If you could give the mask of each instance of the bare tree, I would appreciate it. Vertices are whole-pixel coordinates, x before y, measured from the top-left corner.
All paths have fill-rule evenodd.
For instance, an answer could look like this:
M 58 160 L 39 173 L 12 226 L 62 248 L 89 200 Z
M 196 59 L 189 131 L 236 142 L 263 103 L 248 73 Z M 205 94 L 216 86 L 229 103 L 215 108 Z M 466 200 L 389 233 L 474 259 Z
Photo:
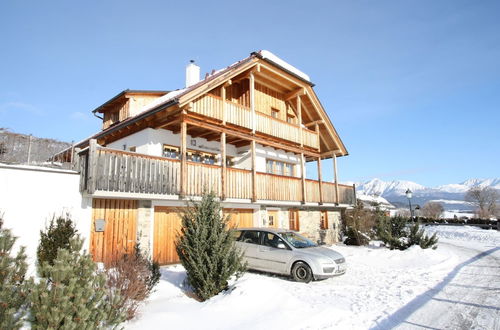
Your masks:
M 498 202 L 500 198 L 499 192 L 495 189 L 490 187 L 473 187 L 467 192 L 465 196 L 465 200 L 477 205 L 476 214 L 479 218 L 489 218 L 496 215 L 498 210 Z
M 428 202 L 423 205 L 421 212 L 423 216 L 427 218 L 438 219 L 439 219 L 444 211 L 444 208 L 442 204 L 437 202 Z

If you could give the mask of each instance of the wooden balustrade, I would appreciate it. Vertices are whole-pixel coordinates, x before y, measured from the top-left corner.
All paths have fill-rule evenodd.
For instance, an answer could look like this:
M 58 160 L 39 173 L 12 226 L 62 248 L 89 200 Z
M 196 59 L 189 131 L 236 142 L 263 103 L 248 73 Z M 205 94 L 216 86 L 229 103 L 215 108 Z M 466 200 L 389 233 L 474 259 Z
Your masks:
M 202 164 L 200 163 L 188 162 L 187 167 L 187 179 L 188 183 L 186 189 L 186 194 L 192 196 L 198 196 L 202 195 L 204 191 L 208 192 L 213 191 L 219 197 L 221 190 L 220 188 L 221 184 L 221 166 Z
M 317 181 L 311 180 L 307 180 L 305 181 L 306 189 L 306 202 L 320 202 L 319 189 L 319 182 Z
M 301 179 L 293 177 L 281 176 L 263 173 L 257 173 L 257 199 L 267 200 L 288 201 L 300 201 L 302 196 L 301 189 Z
M 201 97 L 200 97 L 193 101 L 190 111 L 207 117 L 214 118 L 219 120 L 223 120 L 223 115 L 222 106 L 223 102 L 221 98 L 211 95 L 207 94 Z
M 315 149 L 319 149 L 319 136 L 316 132 L 303 128 L 302 132 L 303 140 L 303 145 L 306 146 L 311 147 Z
M 180 165 L 179 161 L 164 158 L 138 154 L 105 148 L 100 147 L 94 152 L 88 151 L 80 155 L 81 159 L 81 173 L 83 173 L 80 185 L 80 190 L 92 193 L 95 191 L 103 191 L 133 193 L 145 193 L 152 194 L 173 195 L 178 194 L 179 186 L 179 173 Z
M 162 157 L 158 157 L 100 147 L 94 149 L 87 149 L 79 153 L 80 161 L 80 191 L 93 194 L 97 191 L 102 192 L 115 192 L 124 193 L 124 197 L 129 193 L 138 193 L 162 195 L 178 195 L 180 187 L 180 161 Z M 263 173 L 256 173 L 256 192 L 258 200 L 297 201 L 302 201 L 301 179 L 292 177 Z M 218 197 L 221 193 L 221 166 L 187 162 L 187 180 L 186 195 L 191 196 L 200 196 L 205 189 L 214 191 Z M 226 198 L 252 199 L 252 171 L 232 168 L 227 168 L 226 183 Z M 314 180 L 305 180 L 306 202 L 320 203 L 319 188 L 319 182 Z M 353 205 L 355 201 L 354 187 L 339 184 L 339 203 Z M 336 203 L 335 184 L 328 182 L 322 182 L 322 203 Z
M 252 196 L 252 171 L 239 169 L 227 168 L 226 193 L 226 198 L 231 198 L 250 199 Z
M 244 106 L 237 104 L 233 102 L 226 101 L 225 106 L 226 104 L 226 122 L 231 124 L 250 129 L 252 129 L 252 122 L 251 117 L 252 115 L 250 109 Z
M 263 133 L 279 138 L 297 143 L 300 143 L 299 131 L 299 127 L 296 125 L 290 124 L 286 122 L 278 120 L 272 117 L 262 113 L 256 111 L 256 130 Z

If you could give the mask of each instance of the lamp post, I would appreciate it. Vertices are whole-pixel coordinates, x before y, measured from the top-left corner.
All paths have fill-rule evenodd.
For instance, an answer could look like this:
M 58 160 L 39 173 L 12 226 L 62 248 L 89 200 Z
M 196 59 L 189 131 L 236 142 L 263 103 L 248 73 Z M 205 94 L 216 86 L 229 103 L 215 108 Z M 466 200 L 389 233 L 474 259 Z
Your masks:
M 410 213 L 412 221 L 413 221 L 413 211 L 411 205 L 412 191 L 408 188 L 406 192 L 405 192 L 407 199 L 408 197 L 409 205 Z

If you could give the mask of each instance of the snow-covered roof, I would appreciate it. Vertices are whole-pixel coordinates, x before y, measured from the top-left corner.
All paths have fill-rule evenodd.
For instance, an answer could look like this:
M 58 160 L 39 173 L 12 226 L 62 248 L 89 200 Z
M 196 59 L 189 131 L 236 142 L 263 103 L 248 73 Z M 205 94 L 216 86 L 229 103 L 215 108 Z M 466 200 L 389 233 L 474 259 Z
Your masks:
M 262 57 L 263 58 L 268 60 L 274 63 L 288 71 L 296 75 L 309 82 L 311 82 L 310 77 L 306 74 L 300 70 L 280 58 L 271 52 L 267 50 L 262 50 L 258 52 Z

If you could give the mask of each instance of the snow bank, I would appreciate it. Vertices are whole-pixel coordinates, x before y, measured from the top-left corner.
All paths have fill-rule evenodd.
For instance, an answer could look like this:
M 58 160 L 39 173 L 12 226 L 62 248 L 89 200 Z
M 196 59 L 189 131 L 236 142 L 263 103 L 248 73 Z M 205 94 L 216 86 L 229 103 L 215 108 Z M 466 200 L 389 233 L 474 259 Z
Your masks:
M 430 235 L 436 233 L 439 239 L 448 241 L 452 240 L 455 242 L 467 243 L 468 245 L 491 246 L 500 246 L 500 231 L 492 230 L 487 230 L 471 226 L 426 226 L 425 229 L 426 233 Z
M 142 316 L 137 320 L 126 325 L 129 329 L 161 328 L 165 325 L 187 329 L 211 328 L 224 329 L 254 329 L 275 328 L 308 329 L 327 328 L 350 329 L 365 329 L 375 325 L 381 319 L 403 306 L 417 295 L 426 291 L 442 280 L 458 262 L 452 252 L 445 248 L 434 250 L 423 250 L 416 246 L 405 251 L 391 251 L 385 248 L 357 247 L 339 245 L 332 247 L 345 256 L 348 264 L 348 270 L 345 275 L 322 281 L 317 281 L 307 284 L 293 282 L 287 278 L 252 272 L 247 273 L 231 285 L 231 289 L 205 302 L 199 302 L 189 296 L 189 292 L 184 285 L 185 270 L 179 265 L 162 268 L 162 279 L 157 290 L 142 311 Z

